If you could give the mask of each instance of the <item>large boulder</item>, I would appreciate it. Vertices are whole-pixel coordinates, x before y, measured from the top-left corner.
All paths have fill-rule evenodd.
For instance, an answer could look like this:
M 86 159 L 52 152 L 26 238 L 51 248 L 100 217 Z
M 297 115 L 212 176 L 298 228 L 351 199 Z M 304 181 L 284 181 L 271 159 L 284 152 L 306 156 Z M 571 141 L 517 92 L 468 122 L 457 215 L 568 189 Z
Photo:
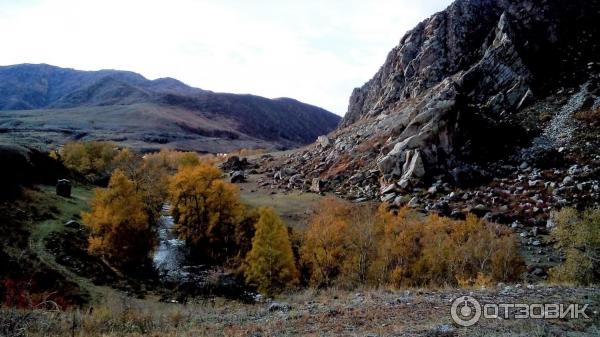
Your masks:
M 72 184 L 70 180 L 66 179 L 59 179 L 56 185 L 56 195 L 69 198 L 70 197 L 71 197 Z
M 225 171 L 241 171 L 246 169 L 250 167 L 251 165 L 247 159 L 248 158 L 241 158 L 237 156 L 231 156 L 227 158 L 227 159 L 222 165 L 221 163 L 221 168 Z
M 325 148 L 329 146 L 330 145 L 330 141 L 329 139 L 326 135 L 322 135 L 317 138 L 316 142 L 320 147 Z
M 313 178 L 312 181 L 310 189 L 313 192 L 318 193 L 322 192 L 323 185 L 323 181 L 319 178 Z
M 243 171 L 235 171 L 231 173 L 230 180 L 231 183 L 241 183 L 246 182 L 246 178 Z

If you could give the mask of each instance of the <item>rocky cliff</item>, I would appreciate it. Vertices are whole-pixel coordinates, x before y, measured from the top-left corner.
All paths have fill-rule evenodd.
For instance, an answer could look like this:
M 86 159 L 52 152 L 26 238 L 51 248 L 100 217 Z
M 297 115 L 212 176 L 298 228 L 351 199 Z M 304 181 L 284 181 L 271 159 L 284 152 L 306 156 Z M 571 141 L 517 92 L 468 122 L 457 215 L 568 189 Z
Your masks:
M 315 144 L 319 151 L 311 149 L 288 161 L 287 166 L 295 164 L 307 177 L 321 179 L 323 187 L 356 200 L 376 198 L 401 206 L 408 203 L 412 206 L 459 216 L 471 210 L 508 221 L 518 217 L 533 222 L 544 220 L 551 209 L 558 204 L 575 204 L 581 207 L 598 202 L 598 162 L 600 89 L 600 1 L 536 0 L 515 1 L 493 0 L 457 0 L 445 10 L 430 17 L 405 34 L 372 79 L 352 93 L 347 113 L 337 131 L 331 134 L 328 141 Z M 308 178 L 305 187 L 313 182 Z M 509 209 L 517 213 L 507 215 Z

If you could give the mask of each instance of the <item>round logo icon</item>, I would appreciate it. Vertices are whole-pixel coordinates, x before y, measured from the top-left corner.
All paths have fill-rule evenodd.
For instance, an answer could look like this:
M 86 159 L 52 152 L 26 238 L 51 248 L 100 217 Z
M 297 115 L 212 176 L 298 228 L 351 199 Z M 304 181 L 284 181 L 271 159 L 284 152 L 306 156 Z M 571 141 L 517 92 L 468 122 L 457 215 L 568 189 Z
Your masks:
M 453 301 L 451 309 L 451 315 L 453 320 L 458 324 L 466 327 L 471 326 L 478 322 L 480 318 L 482 313 L 482 309 L 480 303 L 474 298 L 470 296 L 464 296 L 457 298 Z

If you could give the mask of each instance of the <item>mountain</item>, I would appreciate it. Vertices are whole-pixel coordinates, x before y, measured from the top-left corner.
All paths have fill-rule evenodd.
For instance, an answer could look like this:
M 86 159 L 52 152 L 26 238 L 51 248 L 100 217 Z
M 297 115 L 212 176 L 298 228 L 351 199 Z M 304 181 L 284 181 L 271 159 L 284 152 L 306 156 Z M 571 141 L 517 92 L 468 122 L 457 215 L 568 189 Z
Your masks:
M 82 71 L 41 64 L 23 64 L 0 67 L 0 138 L 28 144 L 47 144 L 62 143 L 71 139 L 107 139 L 144 149 L 150 149 L 165 146 L 209 152 L 221 152 L 241 148 L 289 148 L 311 143 L 320 135 L 326 134 L 335 128 L 341 118 L 323 109 L 288 98 L 269 99 L 257 96 L 220 93 L 194 88 L 172 78 L 149 80 L 136 73 L 116 70 Z
M 372 79 L 352 93 L 347 114 L 330 140 L 324 139 L 298 155 L 295 166 L 304 176 L 321 179 L 324 187 L 356 200 L 378 198 L 398 206 L 406 205 L 447 215 L 460 216 L 472 211 L 505 222 L 521 219 L 531 224 L 544 224 L 552 208 L 568 205 L 583 207 L 597 205 L 600 198 L 600 24 L 600 5 L 599 1 L 571 0 L 457 0 L 446 9 L 425 20 L 404 35 Z

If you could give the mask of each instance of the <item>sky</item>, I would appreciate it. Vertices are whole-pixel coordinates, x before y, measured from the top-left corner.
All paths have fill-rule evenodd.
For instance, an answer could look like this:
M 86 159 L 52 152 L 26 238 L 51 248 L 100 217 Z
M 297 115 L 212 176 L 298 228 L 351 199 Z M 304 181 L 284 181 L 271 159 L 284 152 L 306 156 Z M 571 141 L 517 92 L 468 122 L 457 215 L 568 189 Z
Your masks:
M 83 70 L 116 69 L 138 72 L 150 79 L 172 77 L 192 86 L 219 92 L 250 93 L 271 98 L 290 97 L 322 107 L 339 115 L 345 114 L 352 89 L 360 86 L 370 79 L 384 62 L 387 54 L 414 25 L 450 4 L 449 0 L 190 0 L 0 0 L 0 65 L 27 63 L 44 63 Z

